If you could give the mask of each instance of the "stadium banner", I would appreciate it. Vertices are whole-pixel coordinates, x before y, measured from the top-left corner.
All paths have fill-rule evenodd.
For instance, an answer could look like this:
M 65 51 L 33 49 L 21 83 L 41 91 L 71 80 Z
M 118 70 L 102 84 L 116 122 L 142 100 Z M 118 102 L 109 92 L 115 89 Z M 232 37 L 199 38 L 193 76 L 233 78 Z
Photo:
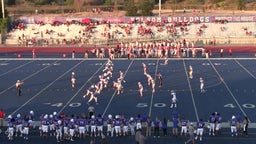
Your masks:
M 29 17 L 21 17 L 18 19 L 25 23 L 29 24 L 44 23 L 44 24 L 65 23 L 73 21 L 77 21 L 83 23 L 99 22 L 102 23 L 124 23 L 143 22 L 161 22 L 165 23 L 182 22 L 189 22 L 212 23 L 221 21 L 230 22 L 256 22 L 256 16 L 175 16 L 151 17 L 101 17 L 58 17 L 36 16 L 34 16 Z

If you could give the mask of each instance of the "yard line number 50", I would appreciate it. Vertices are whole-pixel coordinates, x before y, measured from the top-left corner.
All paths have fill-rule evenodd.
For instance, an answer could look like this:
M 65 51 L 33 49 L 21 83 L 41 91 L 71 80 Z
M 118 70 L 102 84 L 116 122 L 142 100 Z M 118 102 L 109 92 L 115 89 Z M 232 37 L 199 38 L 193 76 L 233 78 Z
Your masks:
M 166 104 L 164 103 L 156 103 L 152 105 L 155 107 L 160 108 L 166 107 Z M 149 107 L 148 106 L 148 104 L 146 103 L 137 103 L 136 107 L 141 108 Z

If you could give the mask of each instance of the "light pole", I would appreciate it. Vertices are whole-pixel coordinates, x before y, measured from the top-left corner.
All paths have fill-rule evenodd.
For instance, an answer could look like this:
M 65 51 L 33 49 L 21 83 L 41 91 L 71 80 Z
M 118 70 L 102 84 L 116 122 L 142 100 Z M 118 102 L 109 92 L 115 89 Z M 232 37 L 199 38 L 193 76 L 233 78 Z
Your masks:
M 3 19 L 5 19 L 5 15 L 4 6 L 4 0 L 1 0 L 2 8 L 2 15 Z
M 161 0 L 159 0 L 159 17 L 161 17 Z

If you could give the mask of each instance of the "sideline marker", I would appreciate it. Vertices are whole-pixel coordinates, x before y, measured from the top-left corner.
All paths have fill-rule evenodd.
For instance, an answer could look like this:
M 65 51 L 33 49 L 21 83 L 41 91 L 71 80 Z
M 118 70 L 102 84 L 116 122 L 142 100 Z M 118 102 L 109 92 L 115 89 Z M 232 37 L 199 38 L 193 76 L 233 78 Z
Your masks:
M 16 56 L 19 58 L 21 58 L 21 54 L 20 53 Z
M 64 52 L 63 57 L 64 58 L 66 58 L 66 54 Z

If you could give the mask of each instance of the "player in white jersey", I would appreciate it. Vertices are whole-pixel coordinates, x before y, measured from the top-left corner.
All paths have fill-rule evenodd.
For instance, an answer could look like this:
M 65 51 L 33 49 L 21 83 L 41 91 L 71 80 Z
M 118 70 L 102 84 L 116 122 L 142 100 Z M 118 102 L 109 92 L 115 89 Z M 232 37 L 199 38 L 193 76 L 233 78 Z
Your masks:
M 119 79 L 123 79 L 124 77 L 124 75 L 122 71 L 119 71 Z
M 146 74 L 146 76 L 148 80 L 148 85 L 150 85 L 152 80 L 154 79 L 148 74 Z
M 171 91 L 172 99 L 171 100 L 171 104 L 170 108 L 176 108 L 177 106 L 177 101 L 176 94 L 172 89 Z
M 167 65 L 168 63 L 168 58 L 166 57 L 164 57 L 164 65 Z
M 138 82 L 138 87 L 141 98 L 143 95 L 143 87 L 141 83 L 142 82 Z
M 155 91 L 155 82 L 152 78 L 151 81 L 152 93 L 156 92 Z
M 142 63 L 143 69 L 145 76 L 147 74 L 146 69 L 147 71 L 147 67 L 145 63 Z
M 189 78 L 192 79 L 193 79 L 193 68 L 190 64 L 189 66 Z
M 121 80 L 117 80 L 117 82 L 114 81 L 113 84 L 113 86 L 117 91 L 118 96 L 122 91 L 123 87 L 121 83 Z
M 202 77 L 201 76 L 199 82 L 200 80 L 200 92 L 203 93 L 205 92 L 204 85 L 204 81 Z
M 74 77 L 72 73 L 71 82 L 71 86 L 73 90 L 75 88 L 75 84 L 76 80 L 75 75 Z
M 177 98 L 175 97 L 174 96 L 171 100 L 171 104 L 170 108 L 176 108 L 177 106 Z

